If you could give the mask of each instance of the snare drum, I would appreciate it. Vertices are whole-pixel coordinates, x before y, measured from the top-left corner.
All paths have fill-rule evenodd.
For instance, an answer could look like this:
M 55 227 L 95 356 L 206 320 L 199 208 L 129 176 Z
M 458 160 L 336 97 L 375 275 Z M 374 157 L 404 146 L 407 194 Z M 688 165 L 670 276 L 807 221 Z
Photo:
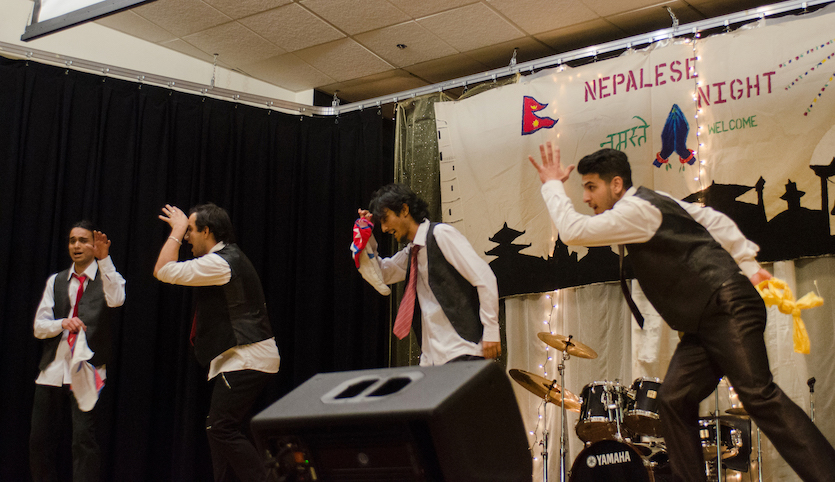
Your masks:
M 721 443 L 720 450 L 722 460 L 737 456 L 743 444 L 741 432 L 724 421 L 720 419 L 720 435 Z M 715 460 L 717 456 L 716 439 L 716 419 L 706 418 L 699 419 L 699 435 L 704 456 L 706 460 Z
M 644 460 L 632 446 L 621 442 L 606 440 L 591 444 L 579 453 L 572 466 L 569 482 L 578 482 L 623 481 L 638 482 L 648 482 L 652 480 L 650 471 L 645 465 Z
M 634 433 L 654 437 L 660 437 L 660 422 L 658 411 L 657 395 L 662 381 L 657 378 L 642 377 L 635 380 L 629 390 L 626 410 L 624 416 L 624 423 L 628 429 Z
M 606 381 L 595 381 L 585 386 L 581 394 L 581 407 L 580 416 L 575 428 L 578 437 L 585 442 L 593 442 L 603 440 L 615 440 L 619 425 L 622 424 L 625 399 L 625 389 L 618 382 Z

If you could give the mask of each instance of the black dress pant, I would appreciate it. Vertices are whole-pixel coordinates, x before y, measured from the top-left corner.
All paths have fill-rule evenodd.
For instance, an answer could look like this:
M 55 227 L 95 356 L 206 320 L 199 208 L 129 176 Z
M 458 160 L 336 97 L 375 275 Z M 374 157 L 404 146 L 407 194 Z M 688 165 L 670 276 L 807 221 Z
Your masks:
M 470 355 L 462 355 L 448 361 L 447 363 L 459 362 L 466 361 L 480 361 L 486 359 L 482 356 Z
M 69 403 L 72 421 L 72 442 L 73 482 L 97 482 L 100 478 L 101 455 L 99 445 L 96 438 L 96 408 L 86 413 L 80 410 L 74 396 L 67 386 L 57 387 L 36 384 L 31 422 L 30 441 L 30 468 L 32 477 L 35 482 L 53 482 L 58 480 L 57 466 L 59 446 L 62 438 L 60 429 L 64 423 L 63 418 Z
M 261 482 L 266 480 L 267 474 L 264 458 L 260 456 L 256 449 L 246 434 L 246 424 L 250 410 L 264 387 L 274 374 L 251 370 L 242 370 L 222 373 L 215 377 L 210 408 L 206 423 L 206 429 L 212 460 L 214 477 L 216 482 Z
M 659 411 L 664 439 L 667 445 L 674 481 L 706 481 L 704 460 L 698 432 L 698 403 L 712 393 L 723 375 L 727 377 L 749 415 L 795 472 L 805 481 L 831 481 L 835 475 L 835 450 L 802 409 L 789 398 L 773 381 L 763 336 L 766 323 L 766 311 L 763 301 L 748 279 L 740 274 L 732 277 L 718 289 L 705 309 L 697 332 L 685 334 L 676 349 L 659 392 Z

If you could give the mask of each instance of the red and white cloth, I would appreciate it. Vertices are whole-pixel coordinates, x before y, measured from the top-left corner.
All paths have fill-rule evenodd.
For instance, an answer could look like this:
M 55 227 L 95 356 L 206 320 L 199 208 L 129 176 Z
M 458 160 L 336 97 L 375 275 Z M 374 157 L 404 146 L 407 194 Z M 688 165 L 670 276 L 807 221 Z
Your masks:
M 363 278 L 377 290 L 382 295 L 387 296 L 391 294 L 391 290 L 383 281 L 382 273 L 379 265 L 376 259 L 378 257 L 376 251 L 376 241 L 372 233 L 373 223 L 364 218 L 360 218 L 355 221 L 353 228 L 353 241 L 350 247 L 354 257 L 355 264 Z
M 87 343 L 85 330 L 79 330 L 74 342 L 69 346 L 72 352 L 72 356 L 70 364 L 71 389 L 77 401 L 80 411 L 87 412 L 92 410 L 97 402 L 101 390 L 105 384 L 105 380 L 101 376 L 98 371 L 89 361 L 94 354 L 90 349 Z

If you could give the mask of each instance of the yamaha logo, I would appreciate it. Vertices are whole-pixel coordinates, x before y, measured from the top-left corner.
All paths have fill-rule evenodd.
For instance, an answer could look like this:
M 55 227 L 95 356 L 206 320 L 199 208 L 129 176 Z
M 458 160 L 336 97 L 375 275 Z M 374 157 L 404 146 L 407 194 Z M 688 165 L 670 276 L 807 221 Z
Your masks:
M 608 453 L 599 455 L 591 455 L 586 458 L 586 463 L 589 468 L 593 468 L 599 465 L 603 466 L 606 465 L 619 464 L 632 461 L 629 451 L 623 451 L 621 452 Z

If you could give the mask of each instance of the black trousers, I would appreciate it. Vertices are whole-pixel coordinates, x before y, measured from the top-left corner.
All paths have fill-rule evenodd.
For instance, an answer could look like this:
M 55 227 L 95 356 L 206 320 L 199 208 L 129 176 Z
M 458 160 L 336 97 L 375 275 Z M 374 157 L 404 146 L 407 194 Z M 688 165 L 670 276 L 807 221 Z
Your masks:
M 471 355 L 462 355 L 448 361 L 447 363 L 459 362 L 464 361 L 477 361 L 484 360 L 485 358 L 481 356 Z
M 101 455 L 99 445 L 96 438 L 96 408 L 88 412 L 81 411 L 72 393 L 67 386 L 57 387 L 36 384 L 31 422 L 30 441 L 30 468 L 32 477 L 35 482 L 47 481 L 52 482 L 58 480 L 57 466 L 59 446 L 62 438 L 60 428 L 64 422 L 62 418 L 66 412 L 69 403 L 72 421 L 72 444 L 73 480 L 80 482 L 97 482 L 100 478 Z
M 266 383 L 275 375 L 253 370 L 242 370 L 222 373 L 214 377 L 214 385 L 209 412 L 206 423 L 206 429 L 212 460 L 214 477 L 216 482 L 261 482 L 266 480 L 267 474 L 264 458 L 260 456 L 246 434 L 246 424 L 250 410 Z
M 763 301 L 748 279 L 740 274 L 732 277 L 719 288 L 704 311 L 698 331 L 685 334 L 676 349 L 659 392 L 659 411 L 664 439 L 667 445 L 674 481 L 706 481 L 704 461 L 698 431 L 698 403 L 712 393 L 723 375 L 727 377 L 749 415 L 795 472 L 805 481 L 831 481 L 835 473 L 835 450 L 812 422 L 807 414 L 774 383 L 770 369 L 763 335 L 766 323 L 766 311 Z

